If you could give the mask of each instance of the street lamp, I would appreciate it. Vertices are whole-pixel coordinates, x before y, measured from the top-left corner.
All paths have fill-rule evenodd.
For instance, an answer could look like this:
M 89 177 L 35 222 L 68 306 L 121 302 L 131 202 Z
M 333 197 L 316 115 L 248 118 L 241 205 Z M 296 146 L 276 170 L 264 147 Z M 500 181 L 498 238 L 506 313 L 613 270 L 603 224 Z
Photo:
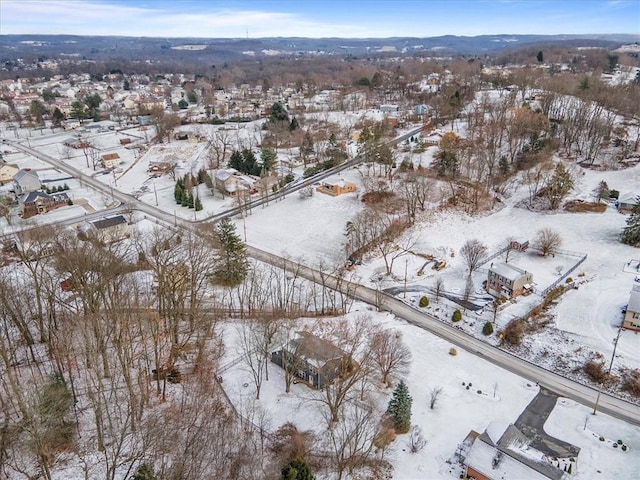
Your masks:
M 622 330 L 622 323 L 618 330 L 617 336 L 613 339 L 614 347 L 611 358 L 607 373 L 607 378 L 610 375 L 615 356 L 617 346 Z M 598 387 L 598 393 L 592 414 L 595 415 L 596 413 L 602 391 L 602 389 Z

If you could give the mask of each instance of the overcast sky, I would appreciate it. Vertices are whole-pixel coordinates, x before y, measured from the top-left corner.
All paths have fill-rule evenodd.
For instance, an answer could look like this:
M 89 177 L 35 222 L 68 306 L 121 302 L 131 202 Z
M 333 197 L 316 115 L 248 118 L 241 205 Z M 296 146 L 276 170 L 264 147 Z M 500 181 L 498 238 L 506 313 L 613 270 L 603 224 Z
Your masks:
M 249 0 L 0 0 L 0 34 L 57 34 L 227 38 L 248 37 L 376 37 L 409 36 L 424 37 L 444 35 L 529 34 L 640 33 L 640 0 L 357 0 L 289 0 L 271 1 Z

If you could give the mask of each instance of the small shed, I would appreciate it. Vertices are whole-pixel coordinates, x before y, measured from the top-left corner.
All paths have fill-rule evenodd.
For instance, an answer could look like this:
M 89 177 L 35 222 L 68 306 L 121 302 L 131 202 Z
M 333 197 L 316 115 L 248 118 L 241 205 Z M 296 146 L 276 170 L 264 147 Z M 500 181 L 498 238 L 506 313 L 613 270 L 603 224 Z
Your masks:
M 636 205 L 639 203 L 640 198 L 640 194 L 633 192 L 627 192 L 619 197 L 617 204 L 617 208 L 618 212 L 623 213 L 631 213 Z
M 529 246 L 529 241 L 524 239 L 511 239 L 509 242 L 509 250 L 517 251 L 519 252 L 523 252 L 527 250 Z

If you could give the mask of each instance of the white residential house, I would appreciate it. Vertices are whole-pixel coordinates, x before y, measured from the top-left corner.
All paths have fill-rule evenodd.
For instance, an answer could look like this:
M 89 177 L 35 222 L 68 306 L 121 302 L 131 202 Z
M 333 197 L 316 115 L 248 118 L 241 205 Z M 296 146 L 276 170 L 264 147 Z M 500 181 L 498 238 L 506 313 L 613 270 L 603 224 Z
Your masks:
M 14 191 L 17 196 L 40 190 L 41 184 L 37 172 L 31 169 L 26 168 L 18 171 L 13 177 Z
M 129 234 L 129 229 L 127 219 L 122 215 L 116 215 L 89 222 L 88 222 L 80 226 L 79 229 L 84 232 L 87 237 L 94 239 L 106 244 L 117 242 L 128 238 Z
M 248 175 L 244 175 L 232 168 L 217 170 L 214 175 L 215 187 L 224 194 L 234 196 L 245 193 L 249 193 L 254 187 L 256 180 Z
M 118 153 L 109 153 L 101 155 L 101 163 L 104 168 L 110 170 L 116 168 L 121 161 L 121 159 Z
M 631 330 L 640 331 L 640 275 L 636 279 L 631 291 L 623 322 L 622 328 Z

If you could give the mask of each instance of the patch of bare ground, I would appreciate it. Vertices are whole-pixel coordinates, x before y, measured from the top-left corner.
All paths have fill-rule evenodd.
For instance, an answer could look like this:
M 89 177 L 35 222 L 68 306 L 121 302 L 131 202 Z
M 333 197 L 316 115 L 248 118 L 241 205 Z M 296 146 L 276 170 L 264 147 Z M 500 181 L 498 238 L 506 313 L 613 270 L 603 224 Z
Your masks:
M 573 213 L 602 213 L 606 211 L 607 207 L 606 203 L 599 203 L 587 202 L 580 200 L 573 200 L 565 203 L 564 208 L 565 211 Z

